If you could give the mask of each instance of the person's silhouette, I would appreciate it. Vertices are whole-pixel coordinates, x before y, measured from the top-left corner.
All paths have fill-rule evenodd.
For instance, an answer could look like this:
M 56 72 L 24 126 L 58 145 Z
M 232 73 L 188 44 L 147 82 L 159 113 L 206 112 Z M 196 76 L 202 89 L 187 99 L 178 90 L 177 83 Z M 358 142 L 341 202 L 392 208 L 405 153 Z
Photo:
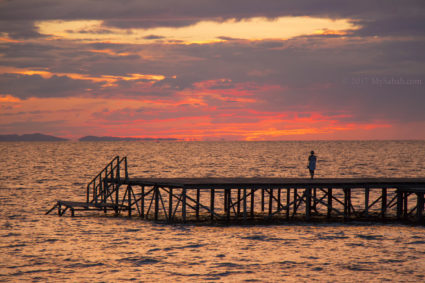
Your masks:
M 314 176 L 314 171 L 316 168 L 316 164 L 317 158 L 314 154 L 314 151 L 311 151 L 311 153 L 309 157 L 308 158 L 308 163 L 307 167 L 309 170 L 311 177 L 312 180 Z

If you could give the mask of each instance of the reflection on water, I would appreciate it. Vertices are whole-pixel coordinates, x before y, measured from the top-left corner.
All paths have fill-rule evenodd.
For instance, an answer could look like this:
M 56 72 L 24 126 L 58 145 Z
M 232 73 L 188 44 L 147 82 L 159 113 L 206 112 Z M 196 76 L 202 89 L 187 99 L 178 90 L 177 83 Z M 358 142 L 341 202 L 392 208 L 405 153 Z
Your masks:
M 107 217 L 84 214 L 74 218 L 43 215 L 57 199 L 83 200 L 85 195 L 84 186 L 114 155 L 128 156 L 131 176 L 162 177 L 238 176 L 305 177 L 309 174 L 305 168 L 309 151 L 314 149 L 318 156 L 317 177 L 425 177 L 424 141 L 321 142 L 170 142 L 50 143 L 0 143 L 0 159 L 2 166 L 0 175 L 0 281 L 74 281 L 159 281 L 282 281 L 308 280 L 329 281 L 424 281 L 425 228 L 399 225 L 361 224 L 291 224 L 276 226 L 233 226 L 227 227 L 154 224 L 134 219 Z

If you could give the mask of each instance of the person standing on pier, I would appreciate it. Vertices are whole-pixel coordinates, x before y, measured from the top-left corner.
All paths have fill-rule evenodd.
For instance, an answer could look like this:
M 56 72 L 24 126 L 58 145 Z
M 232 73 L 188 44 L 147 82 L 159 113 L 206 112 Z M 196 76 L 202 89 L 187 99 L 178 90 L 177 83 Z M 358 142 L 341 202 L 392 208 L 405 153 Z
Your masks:
M 308 158 L 308 162 L 307 169 L 308 167 L 310 174 L 312 180 L 314 176 L 314 171 L 316 167 L 316 164 L 317 158 L 314 154 L 314 151 L 311 151 L 311 153 L 309 157 Z

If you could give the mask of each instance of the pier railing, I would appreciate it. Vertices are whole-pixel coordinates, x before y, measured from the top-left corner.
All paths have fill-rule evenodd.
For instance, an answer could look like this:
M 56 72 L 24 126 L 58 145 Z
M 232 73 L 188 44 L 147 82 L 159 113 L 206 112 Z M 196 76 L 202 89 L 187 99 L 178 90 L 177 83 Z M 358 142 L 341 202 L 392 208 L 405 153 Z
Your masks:
M 123 181 L 128 179 L 128 174 L 127 157 L 122 157 L 116 156 L 87 184 L 87 192 L 86 199 L 87 203 L 105 203 L 109 197 L 113 203 L 114 201 L 113 196 L 113 192 L 116 190 L 115 186 L 119 186 Z

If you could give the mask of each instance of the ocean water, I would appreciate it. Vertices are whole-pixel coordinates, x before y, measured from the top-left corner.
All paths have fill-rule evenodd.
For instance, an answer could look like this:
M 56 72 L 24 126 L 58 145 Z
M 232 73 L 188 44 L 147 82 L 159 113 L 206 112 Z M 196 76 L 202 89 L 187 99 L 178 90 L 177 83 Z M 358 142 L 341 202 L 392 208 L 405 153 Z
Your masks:
M 356 223 L 345 224 L 335 223 L 316 224 L 306 223 L 289 223 L 281 225 L 233 226 L 209 226 L 156 224 L 135 218 L 117 217 L 79 213 L 74 217 L 43 214 L 59 199 L 84 201 L 86 183 L 116 155 L 128 156 L 130 177 L 308 177 L 306 165 L 309 151 L 314 149 L 318 157 L 317 177 L 425 177 L 425 141 L 323 141 L 295 142 L 114 142 L 0 143 L 0 282 L 53 282 L 62 281 L 75 282 L 104 281 L 185 282 L 190 281 L 213 282 L 278 282 L 282 281 L 357 282 L 380 282 L 384 281 L 425 282 L 425 227 L 398 224 Z

